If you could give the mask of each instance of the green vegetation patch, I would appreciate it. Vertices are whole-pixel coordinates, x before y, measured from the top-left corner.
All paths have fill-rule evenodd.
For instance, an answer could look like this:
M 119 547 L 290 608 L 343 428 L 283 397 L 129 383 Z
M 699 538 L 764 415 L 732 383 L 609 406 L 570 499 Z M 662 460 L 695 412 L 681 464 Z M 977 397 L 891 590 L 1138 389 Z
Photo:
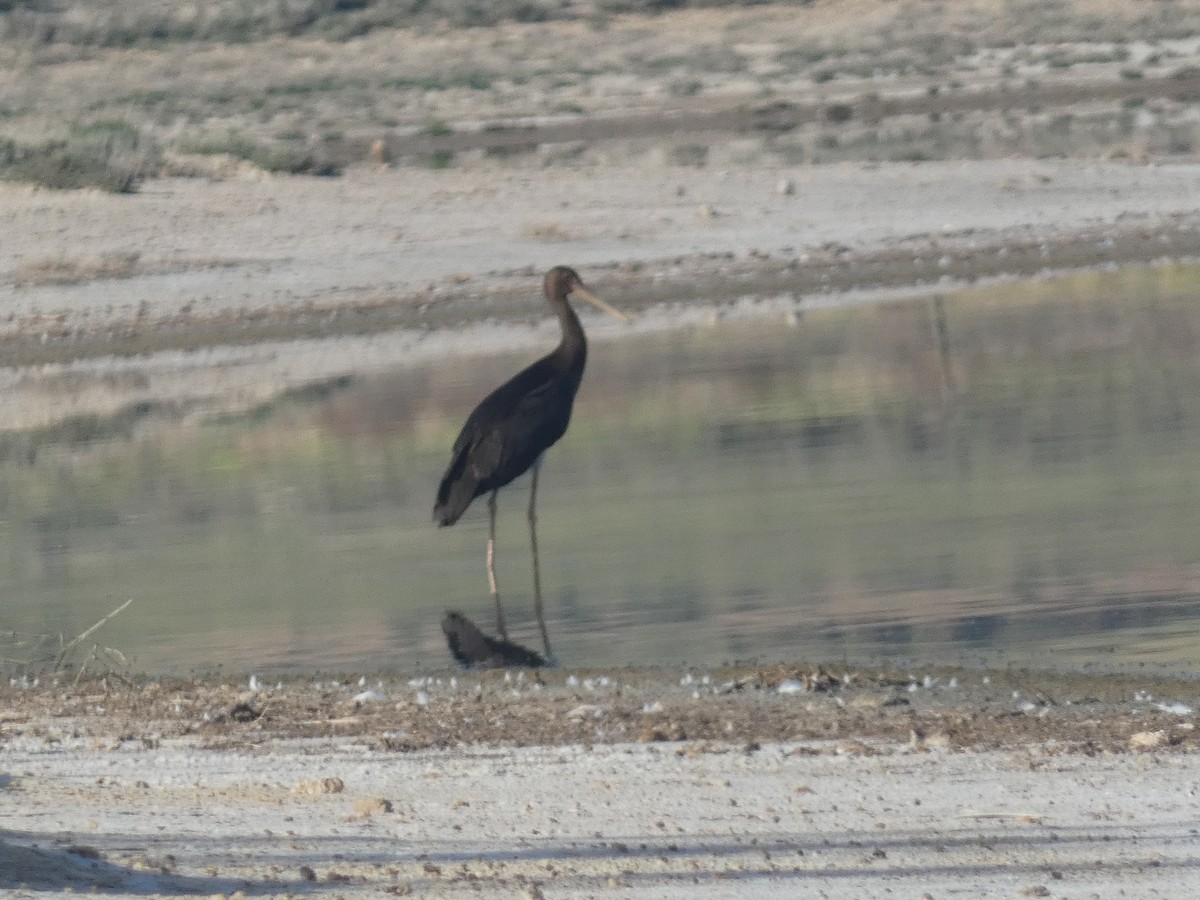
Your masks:
M 266 143 L 250 139 L 231 129 L 226 134 L 210 136 L 184 144 L 182 149 L 187 152 L 205 155 L 225 154 L 244 160 L 261 169 L 268 172 L 322 176 L 337 176 L 342 169 L 318 149 L 288 142 L 276 142 Z
M 155 173 L 161 165 L 161 153 L 156 142 L 146 137 L 134 126 L 118 121 L 107 121 L 73 127 L 65 138 L 52 139 L 39 143 L 26 143 L 11 139 L 0 139 L 0 176 L 7 180 L 32 183 L 53 189 L 95 188 L 116 193 L 133 193 L 143 179 Z

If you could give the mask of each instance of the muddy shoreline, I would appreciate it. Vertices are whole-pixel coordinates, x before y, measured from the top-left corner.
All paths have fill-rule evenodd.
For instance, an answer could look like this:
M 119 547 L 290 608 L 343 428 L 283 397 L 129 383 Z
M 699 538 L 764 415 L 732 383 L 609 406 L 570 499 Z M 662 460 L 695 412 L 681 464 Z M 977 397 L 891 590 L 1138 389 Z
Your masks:
M 209 749 L 256 746 L 300 738 L 356 738 L 392 753 L 476 745 L 503 747 L 672 742 L 766 743 L 841 740 L 936 746 L 957 751 L 1006 750 L 1053 744 L 1063 753 L 1107 754 L 1149 750 L 1192 753 L 1200 740 L 1189 723 L 1200 700 L 1200 682 L 1163 675 L 1082 673 L 917 666 L 901 670 L 860 666 L 779 666 L 673 670 L 666 667 L 585 670 L 444 671 L 422 676 L 219 676 L 168 678 L 108 676 L 77 681 L 65 674 L 27 683 L 17 680 L 4 691 L 3 737 L 58 741 L 68 736 L 116 743 L 188 738 Z
M 877 301 L 921 291 L 932 293 L 999 279 L 1015 279 L 1096 268 L 1186 261 L 1200 257 L 1200 218 L 1180 215 L 1167 221 L 1084 228 L 1077 232 L 1045 237 L 959 234 L 915 237 L 878 248 L 857 249 L 829 244 L 803 253 L 803 260 L 764 253 L 740 258 L 729 252 L 600 265 L 599 278 L 609 291 L 622 297 L 630 313 L 698 307 L 719 310 L 738 301 L 787 300 L 796 312 L 808 305 L 835 306 L 849 301 L 846 295 L 868 293 Z M 486 320 L 501 322 L 525 319 L 530 281 L 536 282 L 536 271 L 523 271 L 519 275 L 487 277 L 483 287 L 466 277 L 436 289 L 436 302 L 430 299 L 431 290 L 378 298 L 250 309 L 207 316 L 194 312 L 73 327 L 66 313 L 27 320 L 20 329 L 0 336 L 0 351 L 11 366 L 23 366 L 285 341 L 374 335 L 394 331 L 456 331 Z
M 795 896 L 797 889 L 842 899 L 969 890 L 973 896 L 1117 896 L 1131 889 L 1177 893 L 1198 865 L 1189 787 L 1198 776 L 1193 709 L 1200 695 L 1196 681 L 984 670 L 773 667 L 730 670 L 451 673 L 413 678 L 228 679 L 55 679 L 0 690 L 0 807 L 8 832 L 0 832 L 0 886 L 25 892 L 241 896 L 332 891 L 343 897 L 394 895 L 551 897 Z

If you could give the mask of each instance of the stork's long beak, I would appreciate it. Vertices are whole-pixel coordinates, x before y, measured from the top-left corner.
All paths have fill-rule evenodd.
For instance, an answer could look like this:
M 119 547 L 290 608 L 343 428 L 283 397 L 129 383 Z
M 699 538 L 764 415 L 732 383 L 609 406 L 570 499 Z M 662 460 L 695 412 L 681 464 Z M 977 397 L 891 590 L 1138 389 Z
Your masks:
M 626 314 L 606 303 L 586 289 L 578 285 L 571 291 L 576 294 L 602 311 L 626 323 L 631 323 L 632 319 Z

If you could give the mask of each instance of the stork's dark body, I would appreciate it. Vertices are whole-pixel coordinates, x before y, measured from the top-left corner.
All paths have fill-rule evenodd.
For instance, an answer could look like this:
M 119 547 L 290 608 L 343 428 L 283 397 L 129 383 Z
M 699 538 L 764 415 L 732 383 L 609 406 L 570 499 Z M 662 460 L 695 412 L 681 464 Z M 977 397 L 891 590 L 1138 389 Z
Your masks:
M 530 469 L 540 456 L 563 436 L 569 424 L 574 401 L 586 365 L 587 347 L 584 331 L 564 295 L 549 295 L 562 327 L 562 340 L 555 350 L 517 374 L 486 397 L 469 416 L 452 449 L 451 460 L 438 489 L 434 518 L 440 527 L 455 523 L 476 497 L 501 488 Z
M 573 293 L 615 317 L 628 321 L 626 316 L 589 292 L 574 269 L 559 265 L 545 274 L 543 290 L 561 325 L 562 337 L 556 349 L 493 391 L 471 412 L 452 449 L 451 460 L 439 486 L 433 516 L 439 526 L 453 525 L 476 497 L 488 493 L 489 529 L 487 563 L 489 590 L 495 605 L 497 630 L 502 640 L 508 641 L 495 567 L 497 490 L 532 468 L 528 512 L 533 570 L 534 612 L 542 637 L 546 660 L 553 660 L 544 614 L 540 582 L 536 523 L 537 463 L 542 454 L 562 437 L 570 422 L 574 400 L 586 365 L 587 343 L 579 321 L 566 298 Z

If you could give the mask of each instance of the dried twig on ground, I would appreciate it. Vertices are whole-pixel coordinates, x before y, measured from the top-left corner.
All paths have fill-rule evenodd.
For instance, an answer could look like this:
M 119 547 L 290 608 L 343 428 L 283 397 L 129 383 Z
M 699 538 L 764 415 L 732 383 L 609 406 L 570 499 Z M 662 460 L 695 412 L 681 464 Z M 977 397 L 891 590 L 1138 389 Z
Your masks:
M 126 609 L 132 602 L 132 597 L 113 610 L 108 613 L 86 630 L 64 645 L 56 656 L 52 667 L 52 671 L 60 671 L 68 653 L 76 646 L 89 637 L 101 627 L 114 617 Z

